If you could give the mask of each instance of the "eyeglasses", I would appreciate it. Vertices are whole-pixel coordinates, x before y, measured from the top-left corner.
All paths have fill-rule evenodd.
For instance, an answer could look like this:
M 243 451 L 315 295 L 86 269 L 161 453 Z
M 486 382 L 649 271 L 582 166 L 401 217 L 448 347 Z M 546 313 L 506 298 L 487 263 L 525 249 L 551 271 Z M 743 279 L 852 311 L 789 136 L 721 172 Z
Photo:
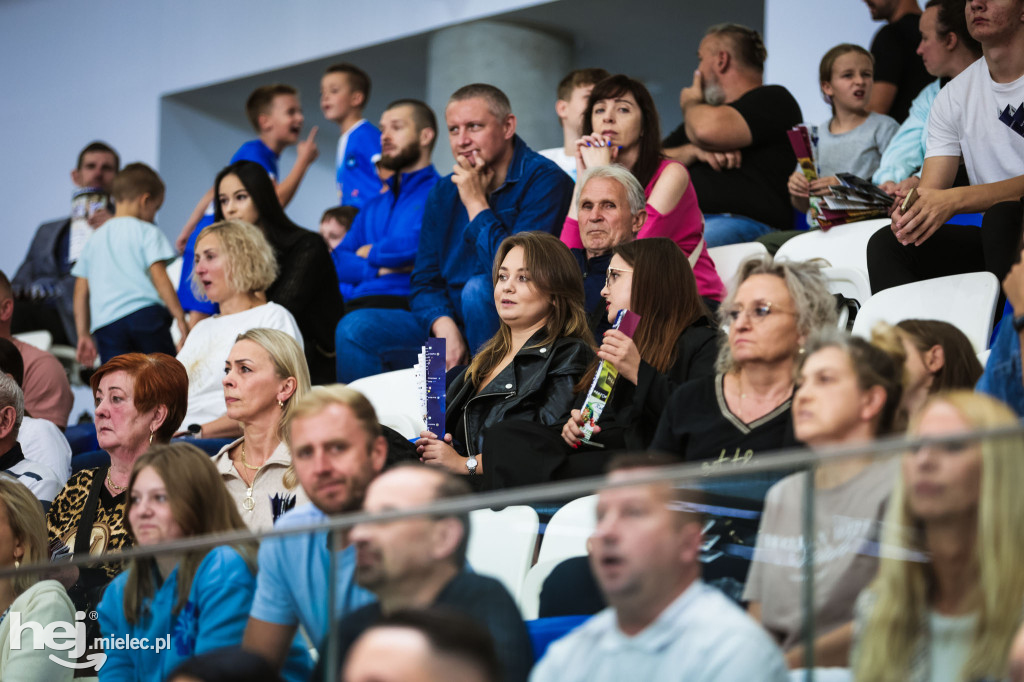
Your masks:
M 606 279 L 605 286 L 608 287 L 612 282 L 616 280 L 619 274 L 624 273 L 633 273 L 634 271 L 630 269 L 623 269 L 608 267 L 606 274 Z
M 725 312 L 727 319 L 731 322 L 736 322 L 743 313 L 747 312 L 752 322 L 759 323 L 773 313 L 780 314 L 786 314 L 797 315 L 794 311 L 783 310 L 775 307 L 773 303 L 769 301 L 756 301 L 750 309 L 739 306 L 735 307 Z

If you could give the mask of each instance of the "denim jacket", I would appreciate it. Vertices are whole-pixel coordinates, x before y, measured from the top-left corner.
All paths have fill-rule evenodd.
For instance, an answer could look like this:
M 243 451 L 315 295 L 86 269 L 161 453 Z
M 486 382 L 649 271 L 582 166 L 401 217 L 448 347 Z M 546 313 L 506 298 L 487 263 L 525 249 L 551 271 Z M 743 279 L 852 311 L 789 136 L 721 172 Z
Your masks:
M 1019 335 L 1013 328 L 1011 312 L 1001 322 L 982 376 L 975 387 L 977 391 L 985 393 L 1001 400 L 1011 407 L 1019 417 L 1024 417 L 1024 383 L 1022 383 L 1022 370 L 1021 351 Z

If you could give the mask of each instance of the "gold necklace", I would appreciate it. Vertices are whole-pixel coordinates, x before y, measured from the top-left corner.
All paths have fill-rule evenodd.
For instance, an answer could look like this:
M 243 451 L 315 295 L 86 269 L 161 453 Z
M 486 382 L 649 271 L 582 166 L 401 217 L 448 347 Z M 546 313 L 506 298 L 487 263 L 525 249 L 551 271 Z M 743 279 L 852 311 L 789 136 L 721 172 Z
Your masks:
M 126 490 L 127 486 L 120 486 L 114 483 L 111 478 L 109 468 L 106 477 L 106 481 L 109 486 L 113 489 L 117 491 L 122 492 Z
M 247 484 L 246 492 L 246 496 L 242 501 L 242 507 L 248 512 L 252 512 L 255 507 L 255 502 L 253 495 L 255 481 L 263 465 L 257 466 L 252 466 L 247 462 L 245 454 L 245 443 L 243 439 L 241 446 L 240 458 L 244 467 L 250 470 L 256 470 L 251 483 L 246 483 L 244 477 L 242 477 L 243 483 Z

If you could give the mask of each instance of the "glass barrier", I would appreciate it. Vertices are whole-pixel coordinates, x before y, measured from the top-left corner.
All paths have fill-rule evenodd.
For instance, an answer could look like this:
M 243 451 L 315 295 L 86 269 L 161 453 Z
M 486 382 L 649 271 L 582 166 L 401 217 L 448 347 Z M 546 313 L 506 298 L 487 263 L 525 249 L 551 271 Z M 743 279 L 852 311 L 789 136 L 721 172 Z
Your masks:
M 857 662 L 877 671 L 881 655 L 911 668 L 933 662 L 964 664 L 972 651 L 991 658 L 969 664 L 992 679 L 1001 679 L 1005 652 L 1020 619 L 1021 599 L 1012 580 L 1000 599 L 983 599 L 990 579 L 971 557 L 1002 563 L 1017 556 L 1018 547 L 1003 557 L 983 543 L 1017 542 L 1024 518 L 1017 518 L 1024 431 L 1017 427 L 928 440 L 885 439 L 867 446 L 748 455 L 724 452 L 716 461 L 620 471 L 613 475 L 421 502 L 432 497 L 416 470 L 385 493 L 370 487 L 368 500 L 382 510 L 326 517 L 313 511 L 291 524 L 258 535 L 243 531 L 177 539 L 155 546 L 137 546 L 122 553 L 0 568 L 0 599 L 14 600 L 0 622 L 0 679 L 20 679 L 16 665 L 51 667 L 40 679 L 61 679 L 66 670 L 81 676 L 142 670 L 145 679 L 164 679 L 193 653 L 240 645 L 248 624 L 247 648 L 283 662 L 286 680 L 337 678 L 358 634 L 386 613 L 426 597 L 490 617 L 506 603 L 517 606 L 529 638 L 524 650 L 515 632 L 496 633 L 498 659 L 508 678 L 523 678 L 548 645 L 610 603 L 621 617 L 642 602 L 668 605 L 700 575 L 710 590 L 699 601 L 716 606 L 701 621 L 730 628 L 718 636 L 722 647 L 739 646 L 740 655 L 806 671 L 790 679 L 850 680 L 849 659 L 855 629 Z M 933 578 L 931 542 L 952 542 L 970 557 L 959 575 L 970 584 L 939 585 Z M 1003 602 L 1010 611 L 993 645 L 971 649 L 977 615 Z M 944 628 L 967 638 L 949 651 L 930 651 L 921 634 Z M 243 653 L 214 654 L 235 669 L 254 664 Z M 465 560 L 474 578 L 459 569 L 465 514 L 470 528 Z M 508 595 L 496 599 L 490 580 L 481 587 L 480 576 L 494 578 Z M 11 540 L 0 522 L 0 553 Z M 978 520 L 1012 527 L 985 528 Z M 338 619 L 361 609 L 356 619 Z

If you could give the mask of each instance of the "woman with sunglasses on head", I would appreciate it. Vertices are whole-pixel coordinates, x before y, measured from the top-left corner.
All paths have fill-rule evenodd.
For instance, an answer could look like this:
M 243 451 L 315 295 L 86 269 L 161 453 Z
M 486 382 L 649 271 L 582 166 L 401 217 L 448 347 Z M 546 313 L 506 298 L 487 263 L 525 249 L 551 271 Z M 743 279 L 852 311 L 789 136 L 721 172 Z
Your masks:
M 577 174 L 576 193 L 561 233 L 561 240 L 571 248 L 582 248 L 578 222 L 577 203 L 586 169 L 618 163 L 631 172 L 644 188 L 646 218 L 638 233 L 637 238 L 666 237 L 675 241 L 691 262 L 700 295 L 712 303 L 720 302 L 727 292 L 707 251 L 703 236 L 704 221 L 686 166 L 662 155 L 660 125 L 657 110 L 648 89 L 638 80 L 620 74 L 606 78 L 594 86 L 582 122 L 583 137 L 576 142 Z
M 721 465 L 743 464 L 759 453 L 795 444 L 790 413 L 796 361 L 809 334 L 820 327 L 836 325 L 835 299 L 828 291 L 820 266 L 814 262 L 776 261 L 768 255 L 746 259 L 737 273 L 738 288 L 724 302 L 718 314 L 729 326 L 728 341 L 720 348 L 715 375 L 684 383 L 669 398 L 650 448 L 676 455 L 687 461 L 715 459 Z
M 596 425 L 592 439 L 582 441 L 584 420 L 579 409 L 574 409 L 561 431 L 563 441 L 575 451 L 581 448 L 585 456 L 578 459 L 581 464 L 592 464 L 585 473 L 601 474 L 604 458 L 594 456 L 593 442 L 607 449 L 643 450 L 649 445 L 661 414 L 673 389 L 689 380 L 713 374 L 719 333 L 711 323 L 710 315 L 697 291 L 695 277 L 683 252 L 668 238 L 650 238 L 630 242 L 614 247 L 602 296 L 607 301 L 607 320 L 613 324 L 620 310 L 630 310 L 641 317 L 632 338 L 617 329 L 606 331 L 596 360 L 578 386 L 576 406 L 581 406 L 602 360 L 609 360 L 619 373 L 613 392 Z

